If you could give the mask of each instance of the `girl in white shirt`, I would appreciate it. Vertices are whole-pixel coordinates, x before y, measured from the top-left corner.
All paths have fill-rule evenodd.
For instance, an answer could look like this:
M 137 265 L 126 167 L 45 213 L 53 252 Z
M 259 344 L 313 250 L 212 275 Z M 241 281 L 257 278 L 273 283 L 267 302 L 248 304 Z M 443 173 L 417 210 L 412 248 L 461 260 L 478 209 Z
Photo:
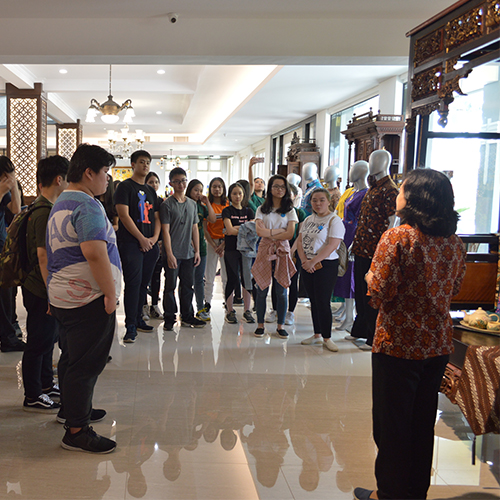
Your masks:
M 341 219 L 334 213 L 330 212 L 330 194 L 325 188 L 318 188 L 311 194 L 311 202 L 313 214 L 305 219 L 300 230 L 297 247 L 302 263 L 301 279 L 303 281 L 311 303 L 311 312 L 314 330 L 314 335 L 302 341 L 302 345 L 322 345 L 331 351 L 339 351 L 336 345 L 331 339 L 332 317 L 330 302 L 337 277 L 339 261 L 336 251 L 344 237 L 345 229 Z

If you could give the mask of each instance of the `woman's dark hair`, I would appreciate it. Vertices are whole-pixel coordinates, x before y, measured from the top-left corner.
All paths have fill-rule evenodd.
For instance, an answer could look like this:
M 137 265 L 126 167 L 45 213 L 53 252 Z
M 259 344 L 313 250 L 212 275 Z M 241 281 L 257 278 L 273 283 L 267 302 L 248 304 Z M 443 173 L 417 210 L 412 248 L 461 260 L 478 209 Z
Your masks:
M 224 206 L 228 203 L 227 202 L 226 188 L 224 180 L 220 177 L 215 177 L 210 181 L 209 186 L 209 192 L 208 196 L 210 203 L 214 203 L 214 197 L 212 194 L 212 186 L 215 181 L 219 181 L 222 184 L 223 188 L 221 198 L 221 202 L 220 204 Z
M 70 161 L 67 179 L 68 182 L 77 183 L 81 181 L 84 173 L 88 167 L 97 174 L 104 167 L 113 167 L 116 163 L 114 156 L 99 146 L 87 144 L 81 144 L 76 150 Z
M 200 180 L 196 179 L 194 179 L 190 181 L 187 187 L 185 194 L 186 196 L 192 199 L 191 192 L 197 185 L 202 185 L 203 187 L 203 183 Z
M 114 193 L 115 189 L 113 180 L 109 172 L 107 175 L 109 180 L 106 192 L 101 195 L 97 197 L 102 203 L 108 218 L 112 224 L 113 222 L 113 218 L 117 216 L 117 212 L 113 201 L 114 197 Z
M 244 179 L 241 179 L 237 181 L 238 185 L 239 183 L 243 188 L 248 201 L 250 198 L 251 193 L 250 190 L 250 185 L 249 181 Z
M 278 174 L 273 176 L 269 179 L 266 197 L 264 202 L 261 206 L 261 212 L 264 214 L 268 214 L 272 212 L 273 208 L 273 203 L 272 186 L 276 180 L 283 180 L 285 185 L 285 193 L 281 200 L 281 205 L 276 211 L 277 213 L 284 214 L 289 212 L 293 207 L 293 203 L 291 197 L 291 193 L 289 184 L 287 180 L 284 176 Z
M 248 205 L 248 196 L 247 192 L 244 187 L 240 182 L 236 182 L 231 185 L 230 186 L 228 190 L 228 198 L 231 203 L 232 203 L 231 196 L 233 190 L 237 187 L 241 189 L 243 194 L 243 198 L 241 203 L 242 207 L 247 207 Z
M 10 173 L 14 171 L 14 166 L 11 160 L 6 156 L 1 155 L 3 156 L 0 156 L 0 175 L 4 174 L 5 173 Z
M 447 176 L 435 170 L 424 168 L 410 171 L 406 177 L 402 187 L 406 205 L 397 215 L 401 218 L 401 222 L 417 228 L 423 233 L 434 236 L 448 237 L 456 232 L 459 215 L 454 209 L 454 195 L 451 183 Z
M 154 177 L 159 181 L 157 182 L 161 185 L 160 179 L 158 175 L 155 172 L 151 171 L 146 175 L 145 182 L 147 184 L 149 180 L 153 177 Z

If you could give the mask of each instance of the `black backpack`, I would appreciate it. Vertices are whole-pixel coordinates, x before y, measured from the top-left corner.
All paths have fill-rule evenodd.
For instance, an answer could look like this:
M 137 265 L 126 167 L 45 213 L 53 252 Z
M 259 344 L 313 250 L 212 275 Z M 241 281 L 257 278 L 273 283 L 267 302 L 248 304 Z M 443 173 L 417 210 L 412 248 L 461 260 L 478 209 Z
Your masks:
M 33 268 L 29 263 L 27 247 L 27 224 L 33 212 L 40 208 L 46 208 L 51 209 L 53 206 L 40 200 L 38 203 L 34 202 L 17 214 L 7 229 L 7 237 L 0 255 L 0 286 L 3 288 L 9 288 L 22 285 Z

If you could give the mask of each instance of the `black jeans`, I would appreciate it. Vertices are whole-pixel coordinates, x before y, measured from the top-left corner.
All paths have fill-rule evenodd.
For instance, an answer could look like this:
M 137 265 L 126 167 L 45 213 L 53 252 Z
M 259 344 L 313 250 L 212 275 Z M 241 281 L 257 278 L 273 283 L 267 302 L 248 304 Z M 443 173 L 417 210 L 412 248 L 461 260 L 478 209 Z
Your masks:
M 152 300 L 151 302 L 153 306 L 158 305 L 160 288 L 161 282 L 161 273 L 163 269 L 163 262 L 161 257 L 159 257 L 155 265 L 152 276 L 151 281 L 151 292 Z M 146 304 L 147 300 L 143 303 Z
M 5 345 L 12 344 L 17 342 L 16 332 L 12 324 L 12 313 L 13 309 L 12 296 L 12 289 L 8 288 L 0 288 L 0 342 Z
M 242 258 L 242 254 L 238 251 L 233 251 L 225 251 L 224 255 L 224 259 L 226 267 L 227 280 L 224 292 L 226 302 L 229 296 L 234 292 L 236 298 L 239 291 L 239 296 L 241 299 L 241 286 L 251 293 L 252 291 L 251 275 L 246 279 L 250 282 L 245 284 L 245 273 L 243 267 L 244 264 Z
M 339 260 L 326 260 L 320 261 L 323 267 L 317 270 L 313 273 L 309 273 L 302 269 L 301 276 L 311 303 L 311 314 L 313 322 L 314 334 L 321 334 L 323 338 L 331 338 L 332 321 L 331 302 L 332 293 L 337 279 Z
M 63 406 L 67 427 L 83 427 L 89 424 L 92 407 L 92 401 L 94 389 L 98 377 L 106 365 L 113 339 L 115 327 L 115 312 L 108 316 L 104 308 L 104 295 L 84 306 L 72 309 L 62 309 L 51 306 L 52 313 L 60 323 L 59 337 L 60 341 L 61 355 L 58 365 L 58 374 L 61 393 L 61 402 Z
M 374 352 L 372 359 L 373 434 L 378 450 L 375 467 L 379 499 L 425 499 L 429 488 L 434 444 L 434 429 L 438 400 L 438 392 L 449 356 L 441 356 L 420 360 L 408 360 Z
M 371 346 L 373 342 L 378 314 L 378 310 L 373 308 L 369 304 L 370 298 L 367 294 L 367 285 L 365 279 L 365 275 L 369 270 L 371 265 L 372 259 L 360 257 L 356 255 L 354 263 L 355 295 L 356 315 L 351 334 L 354 337 L 367 339 L 366 343 Z
M 23 298 L 23 303 L 27 312 L 27 340 L 22 360 L 22 372 L 25 395 L 27 398 L 34 399 L 42 394 L 42 390 L 51 387 L 53 383 L 53 376 L 52 359 L 54 344 L 57 339 L 58 333 L 58 329 L 57 322 L 54 316 L 46 315 L 48 308 L 48 301 L 35 295 L 24 287 L 22 288 Z
M 175 323 L 178 309 L 174 293 L 177 286 L 177 277 L 180 282 L 178 294 L 180 303 L 180 311 L 182 320 L 187 321 L 194 319 L 194 311 L 192 303 L 194 291 L 193 287 L 194 275 L 194 258 L 189 259 L 177 259 L 177 269 L 170 269 L 166 260 L 164 260 L 165 276 L 166 276 L 163 300 L 164 314 L 165 323 Z
M 147 292 L 147 287 L 150 281 L 159 256 L 159 249 L 157 243 L 149 252 L 142 252 L 137 242 L 118 242 L 118 247 L 122 264 L 124 283 L 124 298 L 125 320 L 125 326 L 138 325 L 142 319 L 142 308 L 145 303 Z

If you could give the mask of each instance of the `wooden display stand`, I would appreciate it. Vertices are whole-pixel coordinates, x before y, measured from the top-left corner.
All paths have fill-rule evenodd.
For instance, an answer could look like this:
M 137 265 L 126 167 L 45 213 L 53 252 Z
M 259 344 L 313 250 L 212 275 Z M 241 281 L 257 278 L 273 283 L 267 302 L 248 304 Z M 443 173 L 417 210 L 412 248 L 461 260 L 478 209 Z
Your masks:
M 287 153 L 287 170 L 285 176 L 291 173 L 294 173 L 302 177 L 302 168 L 304 164 L 311 162 L 318 166 L 318 172 L 319 174 L 320 160 L 320 151 L 315 139 L 311 139 L 307 141 L 302 142 L 295 132 L 291 145 Z
M 400 173 L 400 155 L 402 134 L 405 126 L 404 118 L 402 115 L 380 114 L 374 115 L 370 107 L 370 111 L 359 116 L 353 115 L 352 119 L 347 126 L 347 130 L 341 131 L 345 136 L 348 141 L 349 146 L 348 163 L 348 168 L 350 171 L 353 145 L 354 147 L 354 162 L 361 160 L 368 161 L 371 154 L 374 150 L 384 149 L 391 153 L 392 159 L 392 163 L 390 167 L 390 174 L 393 179 Z

